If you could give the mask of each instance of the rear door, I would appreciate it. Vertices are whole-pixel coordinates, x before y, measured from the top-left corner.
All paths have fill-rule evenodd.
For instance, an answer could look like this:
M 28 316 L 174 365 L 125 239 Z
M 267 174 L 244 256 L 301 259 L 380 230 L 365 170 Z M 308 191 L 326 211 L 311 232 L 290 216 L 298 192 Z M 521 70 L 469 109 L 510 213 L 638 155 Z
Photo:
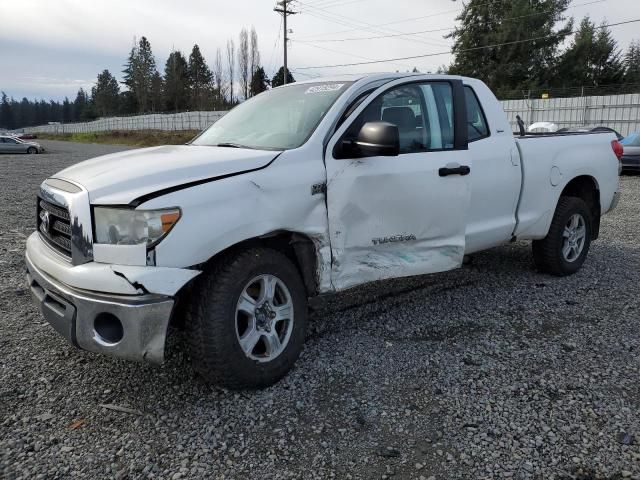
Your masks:
M 389 278 L 445 271 L 461 266 L 465 248 L 466 215 L 470 196 L 471 157 L 467 149 L 464 95 L 462 83 L 456 80 L 445 81 L 421 80 L 412 77 L 390 83 L 377 90 L 351 114 L 330 140 L 326 153 L 328 215 L 332 254 L 332 282 L 335 289 L 340 290 L 362 283 Z M 355 139 L 363 124 L 372 121 L 384 121 L 398 125 L 400 137 L 400 155 L 393 157 L 342 158 L 341 144 Z

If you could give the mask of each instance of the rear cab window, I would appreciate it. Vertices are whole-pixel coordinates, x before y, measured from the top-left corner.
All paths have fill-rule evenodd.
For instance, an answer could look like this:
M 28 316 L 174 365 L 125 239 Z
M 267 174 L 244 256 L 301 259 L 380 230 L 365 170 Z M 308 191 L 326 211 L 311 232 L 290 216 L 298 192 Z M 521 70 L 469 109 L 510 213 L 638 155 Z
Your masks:
M 470 86 L 466 85 L 464 86 L 467 115 L 467 121 L 468 141 L 471 142 L 483 139 L 489 137 L 490 133 L 485 115 L 476 94 Z

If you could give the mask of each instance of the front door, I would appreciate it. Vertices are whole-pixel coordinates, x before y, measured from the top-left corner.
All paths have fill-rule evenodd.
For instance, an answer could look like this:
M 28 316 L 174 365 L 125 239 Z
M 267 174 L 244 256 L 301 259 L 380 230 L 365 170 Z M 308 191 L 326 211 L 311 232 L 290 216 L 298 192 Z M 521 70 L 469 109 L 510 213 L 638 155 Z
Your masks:
M 332 284 L 337 291 L 359 284 L 382 279 L 438 272 L 461 266 L 465 249 L 466 214 L 469 207 L 471 159 L 467 148 L 464 101 L 461 81 L 417 80 L 413 77 L 387 84 L 376 91 L 354 111 L 336 132 L 329 143 L 326 155 L 327 183 L 327 200 L 332 257 Z M 363 124 L 375 121 L 383 121 L 397 125 L 400 139 L 399 156 L 345 157 L 341 146 L 356 139 Z

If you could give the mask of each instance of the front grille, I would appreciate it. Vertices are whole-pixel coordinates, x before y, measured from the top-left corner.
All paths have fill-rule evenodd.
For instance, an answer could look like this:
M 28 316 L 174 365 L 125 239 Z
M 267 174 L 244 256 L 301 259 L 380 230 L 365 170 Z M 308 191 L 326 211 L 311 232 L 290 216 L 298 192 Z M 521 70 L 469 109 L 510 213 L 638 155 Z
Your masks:
M 37 228 L 43 238 L 50 246 L 71 261 L 71 238 L 72 230 L 69 212 L 67 208 L 62 206 L 53 204 L 39 198 L 37 210 Z

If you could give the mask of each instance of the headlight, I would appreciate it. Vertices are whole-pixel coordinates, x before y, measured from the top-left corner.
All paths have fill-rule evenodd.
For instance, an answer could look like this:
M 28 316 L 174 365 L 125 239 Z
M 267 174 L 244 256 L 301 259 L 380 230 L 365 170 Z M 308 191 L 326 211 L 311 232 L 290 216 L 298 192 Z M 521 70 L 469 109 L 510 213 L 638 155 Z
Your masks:
M 95 243 L 118 245 L 127 245 L 144 244 L 152 246 L 158 243 L 173 227 L 181 217 L 181 212 L 179 208 L 174 208 L 158 210 L 136 210 L 125 208 L 94 207 Z

